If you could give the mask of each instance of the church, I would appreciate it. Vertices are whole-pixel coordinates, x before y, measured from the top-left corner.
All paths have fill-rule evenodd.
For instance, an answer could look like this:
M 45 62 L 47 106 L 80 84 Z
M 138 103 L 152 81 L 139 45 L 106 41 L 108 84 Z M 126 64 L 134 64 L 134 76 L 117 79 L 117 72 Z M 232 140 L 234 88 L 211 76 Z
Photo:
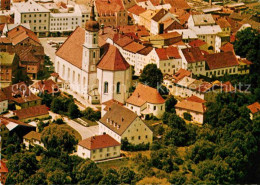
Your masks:
M 58 50 L 56 53 L 55 64 L 55 70 L 64 81 L 70 89 L 86 99 L 89 102 L 95 104 L 103 103 L 112 99 L 124 104 L 129 95 L 129 90 L 131 86 L 132 74 L 131 67 L 127 62 L 120 52 L 114 45 L 104 44 L 102 49 L 99 45 L 99 23 L 95 20 L 94 9 L 93 5 L 90 16 L 90 20 L 85 23 L 85 28 L 77 27 L 74 32 L 70 35 L 64 43 Z

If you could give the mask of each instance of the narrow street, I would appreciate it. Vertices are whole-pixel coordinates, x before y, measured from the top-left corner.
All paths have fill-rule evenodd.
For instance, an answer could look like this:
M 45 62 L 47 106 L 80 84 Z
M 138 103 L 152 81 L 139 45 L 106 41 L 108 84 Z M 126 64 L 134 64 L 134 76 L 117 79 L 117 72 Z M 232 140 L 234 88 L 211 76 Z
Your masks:
M 63 117 L 63 119 L 66 123 L 67 124 L 74 129 L 81 135 L 82 139 L 82 140 L 95 135 L 98 135 L 98 125 L 96 126 L 86 127 L 72 120 L 67 117 Z M 51 111 L 49 112 L 53 119 L 55 119 L 59 117 L 60 117 L 60 115 L 52 112 Z

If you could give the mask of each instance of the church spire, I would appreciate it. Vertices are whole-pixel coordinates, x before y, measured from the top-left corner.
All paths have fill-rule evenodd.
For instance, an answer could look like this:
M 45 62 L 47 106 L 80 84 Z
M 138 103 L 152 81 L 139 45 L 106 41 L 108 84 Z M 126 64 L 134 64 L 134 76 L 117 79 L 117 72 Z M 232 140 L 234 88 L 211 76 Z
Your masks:
M 86 22 L 85 27 L 86 30 L 92 32 L 98 32 L 99 30 L 99 24 L 95 19 L 94 1 L 91 8 L 90 17 L 90 19 Z

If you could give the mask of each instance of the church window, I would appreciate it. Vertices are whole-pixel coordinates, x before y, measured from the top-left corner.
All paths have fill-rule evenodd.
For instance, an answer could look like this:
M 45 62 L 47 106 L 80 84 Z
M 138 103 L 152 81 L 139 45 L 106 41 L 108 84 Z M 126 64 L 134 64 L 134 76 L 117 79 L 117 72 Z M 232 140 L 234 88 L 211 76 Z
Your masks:
M 94 36 L 93 41 L 93 43 L 96 44 L 96 38 Z
M 104 85 L 104 93 L 108 93 L 108 82 L 105 82 Z
M 73 82 L 75 82 L 75 71 L 73 71 Z
M 93 58 L 97 57 L 96 56 L 96 53 L 94 51 L 93 53 Z
M 116 91 L 118 95 L 120 92 L 120 82 L 117 82 L 117 86 Z

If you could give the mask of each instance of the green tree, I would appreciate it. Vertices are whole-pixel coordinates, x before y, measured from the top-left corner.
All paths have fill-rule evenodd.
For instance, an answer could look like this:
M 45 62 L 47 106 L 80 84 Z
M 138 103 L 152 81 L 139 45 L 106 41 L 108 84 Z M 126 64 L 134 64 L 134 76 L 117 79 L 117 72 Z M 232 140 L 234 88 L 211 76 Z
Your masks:
M 42 133 L 42 135 L 41 139 L 44 144 L 44 145 L 50 153 L 52 153 L 56 155 L 59 154 L 61 154 L 61 152 L 66 152 L 70 153 L 75 149 L 75 145 L 76 145 L 78 141 L 76 140 L 75 136 L 68 131 L 62 128 L 58 127 L 56 126 L 58 125 L 53 125 L 46 127 Z
M 101 169 L 97 167 L 97 165 L 92 161 L 88 159 L 80 163 L 74 168 L 73 173 L 76 174 L 75 177 L 79 185 L 80 184 L 98 184 L 101 179 L 102 179 L 103 175 Z
M 77 118 L 81 116 L 81 113 L 77 105 L 73 102 L 69 104 L 69 110 L 68 108 L 69 117 L 72 119 Z
M 187 121 L 192 121 L 192 117 L 190 113 L 186 112 L 184 112 L 183 115 L 184 119 L 189 120 Z
M 119 184 L 120 182 L 119 175 L 115 169 L 108 169 L 105 173 L 103 177 L 99 183 L 101 185 L 112 185 Z
M 119 170 L 118 175 L 119 173 L 119 178 L 121 183 L 128 184 L 133 184 L 135 181 L 135 176 L 136 176 L 135 172 L 131 170 L 127 167 L 121 167 Z
M 139 80 L 143 83 L 148 85 L 149 86 L 155 88 L 160 87 L 163 81 L 163 75 L 160 69 L 158 69 L 156 64 L 149 64 L 145 66 Z
M 7 166 L 9 172 L 7 178 L 6 183 L 16 184 L 21 183 L 35 173 L 38 168 L 38 163 L 36 159 L 36 155 L 32 153 L 26 153 L 17 153 L 13 155 L 12 156 L 8 161 Z
M 168 99 L 166 100 L 165 105 L 165 111 L 171 113 L 175 113 L 175 105 L 177 104 L 177 100 L 173 97 L 175 96 L 170 95 Z
M 60 109 L 61 111 L 61 106 L 62 102 L 60 98 L 54 98 L 51 103 L 51 110 L 55 113 L 59 113 Z
M 71 178 L 70 176 L 69 176 L 63 171 L 59 169 L 56 170 L 48 173 L 47 178 L 48 184 L 70 184 L 72 179 Z
M 101 117 L 101 112 L 99 111 L 94 111 L 92 108 L 88 107 L 82 112 L 82 113 L 86 119 L 93 121 L 96 121 L 100 119 Z
M 182 174 L 180 173 L 172 173 L 170 177 L 170 181 L 169 179 L 170 183 L 177 185 L 180 185 L 185 184 L 187 178 Z

